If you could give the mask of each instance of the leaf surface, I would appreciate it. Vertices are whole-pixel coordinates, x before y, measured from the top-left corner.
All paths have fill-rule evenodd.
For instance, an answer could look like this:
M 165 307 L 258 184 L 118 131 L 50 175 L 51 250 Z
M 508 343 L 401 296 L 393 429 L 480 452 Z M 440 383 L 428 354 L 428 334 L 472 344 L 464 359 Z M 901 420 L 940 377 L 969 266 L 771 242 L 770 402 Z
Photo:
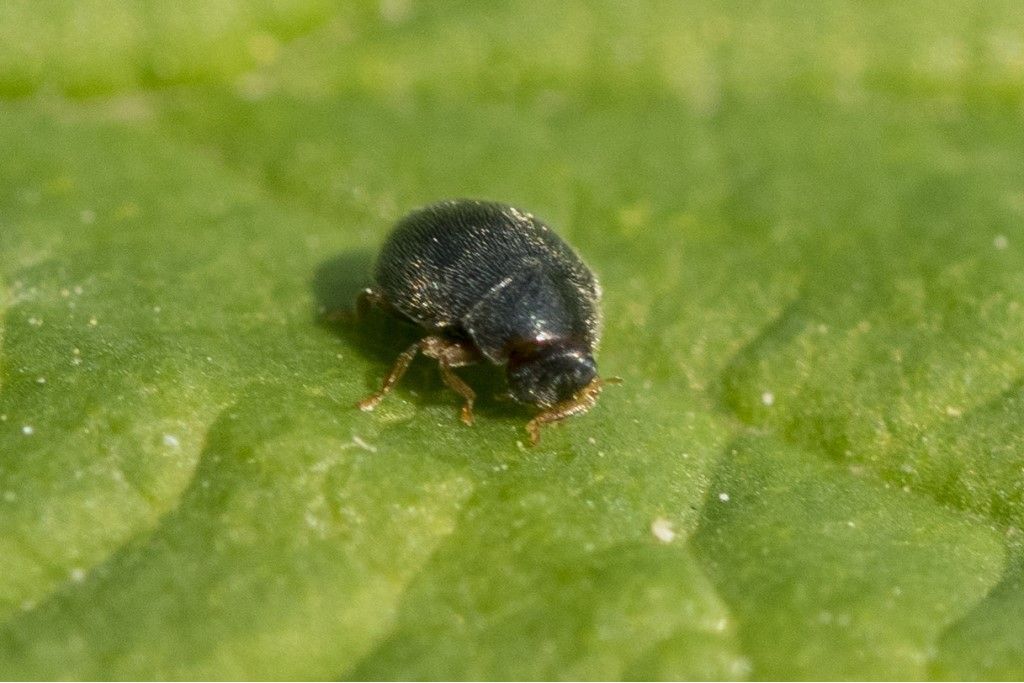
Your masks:
M 149 12 L 107 1 L 86 9 L 10 3 L 0 25 L 33 40 L 1 42 L 2 92 L 39 92 L 0 105 L 0 466 L 0 678 L 710 679 L 863 678 L 1018 678 L 1024 676 L 1022 338 L 1024 331 L 1024 140 L 1018 120 L 1024 89 L 1013 4 L 958 1 L 938 9 L 915 1 L 890 8 L 770 3 L 756 9 L 713 3 L 562 3 L 551 8 L 524 1 L 429 6 L 394 1 L 339 9 L 311 2 L 199 5 Z M 482 396 L 474 429 L 457 422 L 458 402 L 424 360 L 372 415 L 354 409 L 416 332 L 378 314 L 356 324 L 348 312 L 390 225 L 413 206 L 458 195 L 499 199 L 531 210 L 554 226 L 593 266 L 606 290 L 602 374 L 623 376 L 591 413 L 546 431 L 539 448 L 523 446 L 528 410 L 490 398 L 504 387 L 499 368 L 459 370 Z M 86 48 L 55 37 L 86 30 L 104 11 L 117 20 Z

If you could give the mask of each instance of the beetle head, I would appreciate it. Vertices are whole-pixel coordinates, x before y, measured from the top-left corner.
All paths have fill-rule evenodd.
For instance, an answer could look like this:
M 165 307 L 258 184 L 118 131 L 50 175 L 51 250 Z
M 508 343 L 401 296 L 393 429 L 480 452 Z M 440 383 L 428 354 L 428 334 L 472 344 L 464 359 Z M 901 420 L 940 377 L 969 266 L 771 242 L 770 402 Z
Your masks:
M 567 400 L 592 383 L 597 376 L 597 367 L 592 355 L 576 348 L 557 345 L 550 345 L 525 355 L 514 355 L 508 363 L 507 376 L 510 392 L 514 399 L 520 402 L 546 407 Z

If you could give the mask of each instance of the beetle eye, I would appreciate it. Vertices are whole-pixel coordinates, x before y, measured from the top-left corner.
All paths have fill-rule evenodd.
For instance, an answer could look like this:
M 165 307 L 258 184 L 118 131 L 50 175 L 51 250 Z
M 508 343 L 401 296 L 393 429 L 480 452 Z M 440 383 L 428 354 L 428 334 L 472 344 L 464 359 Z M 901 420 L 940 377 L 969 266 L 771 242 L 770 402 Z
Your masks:
M 575 362 L 561 375 L 557 401 L 564 401 L 570 399 L 579 391 L 591 383 L 597 375 L 597 370 L 593 359 L 588 356 L 571 356 Z

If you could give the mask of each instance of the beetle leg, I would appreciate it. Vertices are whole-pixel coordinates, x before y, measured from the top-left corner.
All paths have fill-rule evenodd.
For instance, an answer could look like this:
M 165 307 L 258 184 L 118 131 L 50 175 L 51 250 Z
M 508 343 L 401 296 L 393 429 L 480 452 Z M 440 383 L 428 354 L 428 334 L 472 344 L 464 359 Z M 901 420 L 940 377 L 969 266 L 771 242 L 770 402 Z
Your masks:
M 542 425 L 563 420 L 571 416 L 587 412 L 595 405 L 604 383 L 601 379 L 597 378 L 568 400 L 558 403 L 543 411 L 527 423 L 526 428 L 531 446 L 536 446 L 540 439 L 540 429 Z
M 371 288 L 365 288 L 357 295 L 354 312 L 346 309 L 329 310 L 321 312 L 321 320 L 328 323 L 361 321 L 367 317 L 372 307 L 382 307 L 384 303 L 384 298 Z
M 365 319 L 369 313 L 371 307 L 380 307 L 383 302 L 381 295 L 371 288 L 365 288 L 357 295 L 355 312 L 357 320 Z
M 424 348 L 426 342 L 430 337 L 417 342 L 406 349 L 403 353 L 399 355 L 384 381 L 380 390 L 356 404 L 359 409 L 365 411 L 371 411 L 379 404 L 384 397 L 404 375 L 415 356 Z
M 476 394 L 464 381 L 455 374 L 452 368 L 473 363 L 479 358 L 472 349 L 439 336 L 428 336 L 413 344 L 400 354 L 383 382 L 381 389 L 358 403 L 357 407 L 364 411 L 372 411 L 401 379 L 417 354 L 421 352 L 427 356 L 438 360 L 442 377 L 446 385 L 466 400 L 461 412 L 461 421 L 470 426 L 473 422 L 473 406 Z
M 477 361 L 477 354 L 470 349 L 460 344 L 436 336 L 424 339 L 424 354 L 438 360 L 441 376 L 446 385 L 466 400 L 461 410 L 460 419 L 465 425 L 472 425 L 474 421 L 473 414 L 473 406 L 476 396 L 474 390 L 470 387 L 451 369 Z
M 465 402 L 461 410 L 460 418 L 463 423 L 469 426 L 473 424 L 474 420 L 473 415 L 473 406 L 476 395 L 472 388 L 467 385 L 463 380 L 456 375 L 449 364 L 444 359 L 440 359 L 439 364 L 441 375 L 446 385 L 465 399 Z

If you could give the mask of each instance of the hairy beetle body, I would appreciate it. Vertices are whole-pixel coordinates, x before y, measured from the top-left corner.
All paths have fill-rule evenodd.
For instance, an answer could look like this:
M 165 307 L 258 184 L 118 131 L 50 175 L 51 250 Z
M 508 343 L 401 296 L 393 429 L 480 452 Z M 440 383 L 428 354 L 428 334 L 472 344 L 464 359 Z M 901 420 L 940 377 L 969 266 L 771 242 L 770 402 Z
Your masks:
M 414 212 L 400 222 L 384 244 L 377 261 L 374 276 L 381 295 L 400 313 L 427 329 L 469 336 L 488 359 L 496 363 L 508 362 L 509 347 L 524 340 L 543 340 L 574 337 L 592 350 L 600 339 L 599 286 L 592 272 L 552 230 L 531 215 L 496 203 L 472 201 L 452 201 L 436 204 Z

